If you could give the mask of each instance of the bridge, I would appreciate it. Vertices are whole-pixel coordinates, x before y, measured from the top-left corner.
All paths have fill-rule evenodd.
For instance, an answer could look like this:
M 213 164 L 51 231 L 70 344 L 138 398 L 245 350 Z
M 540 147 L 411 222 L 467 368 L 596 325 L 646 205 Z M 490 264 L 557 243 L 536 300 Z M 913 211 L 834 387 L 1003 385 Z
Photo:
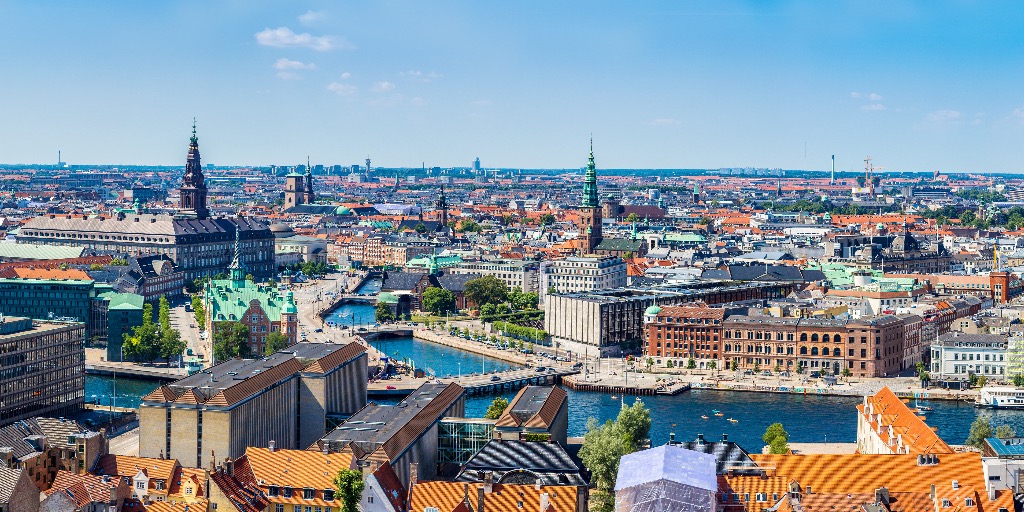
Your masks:
M 578 374 L 578 370 L 568 368 L 550 367 L 542 371 L 532 368 L 512 370 L 480 374 L 468 374 L 461 377 L 432 379 L 426 378 L 403 378 L 399 380 L 382 380 L 368 384 L 367 393 L 369 397 L 399 397 L 407 395 L 426 382 L 457 383 L 465 388 L 467 395 L 494 394 L 518 390 L 527 385 L 555 385 L 560 383 L 563 377 Z

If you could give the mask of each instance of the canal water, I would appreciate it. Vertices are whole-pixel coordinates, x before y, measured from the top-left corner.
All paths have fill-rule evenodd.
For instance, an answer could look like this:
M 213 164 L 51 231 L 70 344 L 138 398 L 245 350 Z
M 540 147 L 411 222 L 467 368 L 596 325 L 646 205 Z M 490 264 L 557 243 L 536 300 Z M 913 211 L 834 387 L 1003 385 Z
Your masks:
M 664 444 L 674 432 L 677 440 L 691 440 L 704 433 L 706 439 L 715 440 L 725 434 L 749 451 L 757 451 L 763 443 L 760 438 L 769 424 L 780 421 L 789 433 L 791 442 L 856 442 L 856 407 L 861 398 L 738 392 L 710 390 L 693 390 L 676 396 L 650 396 L 642 398 L 652 415 L 651 439 L 654 445 Z M 510 364 L 478 355 L 409 338 L 373 343 L 379 350 L 398 359 L 412 359 L 415 365 L 439 376 L 498 371 L 510 368 Z M 979 413 L 990 414 L 995 425 L 1008 424 L 1019 434 L 1024 434 L 1024 411 L 982 411 L 968 404 L 932 400 L 926 404 L 934 408 L 927 421 L 947 443 L 960 444 L 967 438 L 970 426 Z M 569 436 L 583 436 L 590 417 L 603 421 L 616 417 L 622 403 L 629 405 L 636 399 L 632 396 L 612 398 L 609 394 L 568 391 L 569 401 Z M 374 306 L 347 303 L 333 312 L 325 319 L 341 325 L 373 324 Z M 117 379 L 118 406 L 138 406 L 139 399 L 157 386 L 156 382 L 128 379 Z M 86 376 L 86 399 L 109 406 L 114 385 L 111 378 Z M 467 417 L 482 417 L 494 396 L 469 396 L 466 401 Z M 363 293 L 377 293 L 380 280 L 371 280 L 359 290 Z M 713 409 L 720 410 L 724 416 L 714 416 Z M 509 393 L 504 397 L 511 400 L 515 393 Z M 378 403 L 392 403 L 377 399 Z

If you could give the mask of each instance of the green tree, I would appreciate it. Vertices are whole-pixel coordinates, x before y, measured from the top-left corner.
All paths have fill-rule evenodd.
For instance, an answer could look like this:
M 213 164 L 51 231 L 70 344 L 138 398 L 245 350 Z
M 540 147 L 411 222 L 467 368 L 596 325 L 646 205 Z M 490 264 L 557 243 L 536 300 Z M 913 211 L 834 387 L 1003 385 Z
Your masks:
M 214 333 L 212 337 L 214 357 L 217 362 L 225 361 L 236 357 L 243 358 L 247 358 L 251 356 L 251 351 L 249 343 L 249 331 L 246 325 L 240 322 L 228 321 L 221 321 L 214 325 Z
M 363 478 L 362 472 L 358 470 L 348 469 L 342 469 L 334 478 L 333 483 L 342 503 L 341 512 L 357 512 L 365 486 Z
M 734 371 L 738 370 L 738 363 L 736 359 L 733 359 L 731 362 L 731 370 Z
M 171 328 L 170 319 L 170 309 L 169 302 L 165 296 L 161 295 L 158 302 L 158 318 L 159 326 L 162 331 L 167 330 Z
M 555 223 L 556 219 L 554 215 L 550 213 L 546 213 L 541 215 L 539 219 L 542 226 L 547 226 L 551 225 Z
M 289 338 L 279 331 L 274 331 L 266 336 L 264 351 L 265 355 L 269 356 L 289 346 Z
M 979 388 L 984 387 L 987 381 L 987 379 L 985 375 L 978 375 L 975 383 Z
M 788 443 L 785 438 L 781 437 L 775 437 L 769 444 L 769 454 L 785 454 L 789 452 Z
M 654 364 L 654 360 L 652 357 L 648 357 L 645 362 L 645 365 L 648 371 L 649 371 Z
M 1015 387 L 1024 387 L 1024 374 L 1017 374 L 1013 376 L 1012 381 Z
M 456 311 L 456 297 L 454 293 L 439 287 L 429 287 L 424 291 L 422 301 L 422 309 L 438 316 L 442 316 L 447 313 Z
M 986 414 L 980 414 L 971 425 L 968 437 L 964 443 L 979 449 L 984 449 L 984 439 L 995 436 L 995 431 L 991 423 L 990 417 Z
M 611 512 L 614 508 L 614 490 L 618 467 L 621 457 L 629 453 L 622 437 L 619 433 L 614 423 L 610 420 L 603 424 L 599 424 L 596 419 L 591 418 L 588 423 L 588 429 L 584 437 L 584 443 L 579 452 L 580 459 L 591 473 L 592 481 L 596 486 L 598 493 L 592 496 L 592 502 L 594 509 L 603 512 Z
M 1015 432 L 1011 426 L 1007 425 L 1000 425 L 995 428 L 995 437 L 1002 439 L 1006 439 L 1010 438 L 1015 437 Z
M 628 223 L 632 223 L 639 222 L 641 218 L 634 212 L 632 212 L 626 217 L 625 221 Z
M 378 323 L 386 323 L 395 321 L 396 317 L 390 306 L 387 303 L 379 302 L 376 307 L 375 314 L 375 321 Z
M 695 360 L 693 356 L 690 356 L 687 362 L 687 364 L 686 368 L 689 369 L 695 369 L 697 365 Z
M 123 337 L 123 354 L 127 358 L 146 361 L 150 361 L 159 354 L 159 333 L 156 324 L 153 323 L 153 305 L 148 303 L 143 306 L 143 324 L 133 327 L 131 333 L 125 333 Z
M 788 442 L 788 432 L 786 431 L 781 423 L 777 422 L 769 425 L 762 437 L 762 439 L 765 444 L 769 444 L 776 438 L 780 437 Z
M 475 279 L 466 282 L 464 289 L 464 294 L 467 300 L 479 307 L 485 304 L 500 304 L 506 302 L 508 295 L 508 287 L 504 282 L 493 276 L 486 276 Z
M 497 419 L 501 416 L 508 406 L 509 404 L 508 400 L 502 397 L 496 397 L 488 407 L 484 417 L 486 419 Z
M 169 364 L 171 359 L 182 356 L 187 344 L 182 339 L 178 330 L 171 328 L 161 329 L 159 337 L 159 355 L 165 359 Z
M 757 359 L 755 359 L 754 368 L 753 366 L 753 371 L 755 374 L 760 372 L 760 361 Z
M 423 222 L 419 222 L 414 226 L 413 230 L 418 233 L 422 234 L 427 232 L 427 230 L 428 230 L 426 226 Z
M 466 218 L 468 219 L 462 219 L 459 223 L 459 227 L 457 231 L 462 232 L 479 232 L 483 229 L 481 227 L 475 220 Z
M 103 265 L 98 263 L 94 263 L 89 266 L 89 270 L 92 271 L 100 271 L 104 269 Z
M 852 373 L 849 368 L 845 367 L 844 367 L 841 372 L 841 376 L 848 379 L 852 376 Z
M 200 328 L 205 329 L 205 306 L 201 295 L 192 295 L 191 302 L 196 323 Z
M 707 363 L 707 368 L 710 370 L 716 370 L 717 368 L 717 362 L 713 360 Z
M 648 439 L 652 422 L 649 409 L 640 401 L 636 401 L 631 406 L 621 408 L 615 423 L 616 427 L 623 439 L 623 443 L 629 453 L 635 451 L 644 445 Z

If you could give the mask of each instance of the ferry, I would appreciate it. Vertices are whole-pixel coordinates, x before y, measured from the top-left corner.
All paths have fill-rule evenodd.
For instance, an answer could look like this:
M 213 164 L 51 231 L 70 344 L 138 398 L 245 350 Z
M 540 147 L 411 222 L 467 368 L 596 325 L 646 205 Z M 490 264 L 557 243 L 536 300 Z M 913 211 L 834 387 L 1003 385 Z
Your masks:
M 995 408 L 1024 408 L 1024 388 L 1019 388 L 1011 386 L 985 386 L 980 391 L 980 395 L 976 403 L 977 406 Z

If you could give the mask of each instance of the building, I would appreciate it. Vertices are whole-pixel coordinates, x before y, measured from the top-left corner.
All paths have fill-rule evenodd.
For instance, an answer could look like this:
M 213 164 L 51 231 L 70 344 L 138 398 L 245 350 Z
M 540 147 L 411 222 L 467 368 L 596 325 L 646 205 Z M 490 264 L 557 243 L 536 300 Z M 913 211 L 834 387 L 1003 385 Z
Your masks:
M 84 354 L 85 324 L 74 322 L 34 322 L 29 318 L 9 317 L 0 317 L 0 426 L 40 415 L 69 416 L 79 411 L 84 402 L 85 368 Z
M 39 488 L 35 486 L 29 478 L 27 471 L 18 469 L 12 469 L 0 466 L 0 511 L 14 511 L 35 512 L 39 510 Z
M 307 163 L 305 175 L 297 172 L 293 172 L 285 176 L 284 207 L 286 211 L 294 207 L 315 202 L 315 194 L 313 190 L 312 169 Z
M 910 407 L 894 394 L 890 387 L 886 386 L 873 395 L 864 397 L 863 403 L 857 406 L 858 415 L 857 426 L 857 452 L 865 454 L 949 454 L 954 452 L 919 415 L 917 410 Z
M 543 306 L 545 312 L 544 325 L 556 350 L 560 348 L 586 357 L 595 356 L 613 356 L 629 350 L 641 347 L 645 338 L 643 326 L 643 316 L 646 309 L 655 303 L 654 295 L 641 296 L 586 293 L 549 295 Z
M 270 511 L 299 509 L 342 510 L 341 497 L 337 496 L 333 480 L 339 471 L 352 468 L 352 454 L 344 453 L 281 449 L 272 444 L 267 447 L 248 447 L 243 456 L 234 461 L 225 460 L 216 474 L 216 481 L 222 482 L 229 478 L 236 482 L 230 487 L 251 489 L 258 492 L 237 493 L 236 500 L 222 499 L 211 492 L 211 503 L 216 503 L 216 510 L 232 510 L 227 506 L 235 506 L 233 502 L 248 495 L 252 496 L 253 509 Z M 244 499 L 243 504 L 251 502 Z
M 587 494 L 585 490 L 577 494 L 577 488 L 573 486 L 555 486 L 490 483 L 474 483 L 439 481 L 422 481 L 416 480 L 410 486 L 408 511 L 470 512 L 475 511 L 510 512 L 529 511 L 566 512 L 585 512 L 589 510 Z
M 126 503 L 131 498 L 131 490 L 124 479 L 88 474 L 77 474 L 62 470 L 58 472 L 52 487 L 44 492 L 45 496 L 39 504 L 41 510 L 47 511 L 90 512 L 121 512 Z
M 586 254 L 592 254 L 602 240 L 602 208 L 599 202 L 597 184 L 596 166 L 593 151 L 592 139 L 589 157 L 584 177 L 581 206 L 580 207 L 580 221 L 578 226 L 581 237 L 585 240 Z
M 396 405 L 386 405 L 368 404 L 321 439 L 318 444 L 320 448 L 336 452 L 352 453 L 361 464 L 375 462 L 379 464 L 389 463 L 402 482 L 435 477 L 437 471 L 439 422 L 445 417 L 463 417 L 465 408 L 465 390 L 457 384 L 425 383 Z
M 23 224 L 16 239 L 18 244 L 50 244 L 121 253 L 136 256 L 163 254 L 171 258 L 188 280 L 222 273 L 232 260 L 234 238 L 240 229 L 244 250 L 243 261 L 250 273 L 259 278 L 271 277 L 274 273 L 274 238 L 267 226 L 255 220 L 238 217 L 234 219 L 210 217 L 207 205 L 207 190 L 201 166 L 197 139 L 193 130 L 185 173 L 180 191 L 180 214 L 176 216 L 118 212 L 116 216 L 47 215 L 36 217 Z
M 627 266 L 622 259 L 612 256 L 571 257 L 563 259 L 541 262 L 539 269 L 539 291 L 542 303 L 546 300 L 546 296 L 552 293 L 575 293 L 605 290 L 623 287 L 627 285 Z
M 699 369 L 709 368 L 714 361 L 714 367 L 724 369 L 721 359 L 720 343 L 725 313 L 724 308 L 711 308 L 704 304 L 696 304 L 692 306 L 651 306 L 645 310 L 645 321 L 646 355 L 675 360 L 674 365 L 687 364 L 692 357 Z
M 124 340 L 124 335 L 132 333 L 132 329 L 143 324 L 144 302 L 144 296 L 132 293 L 120 293 L 113 291 L 108 291 L 98 294 L 100 300 L 93 303 L 92 317 L 91 321 L 92 331 L 98 334 L 96 338 L 106 342 L 106 360 L 111 361 L 123 361 L 122 347 Z
M 161 459 L 107 454 L 99 460 L 94 471 L 96 474 L 126 480 L 131 490 L 133 500 L 143 503 L 165 503 L 171 505 L 170 510 L 175 510 L 175 505 L 187 506 L 205 510 L 208 502 L 208 491 L 207 487 L 208 475 L 204 469 L 182 467 L 176 459 Z
M 938 274 L 950 271 L 953 258 L 939 240 L 930 247 L 925 247 L 912 235 L 907 231 L 905 223 L 903 233 L 874 235 L 826 235 L 824 257 L 837 261 L 844 261 L 868 265 L 872 268 L 892 273 L 905 274 L 921 273 L 926 274 Z
M 966 334 L 954 331 L 939 336 L 931 346 L 931 356 L 930 377 L 935 380 L 968 380 L 971 375 L 984 375 L 987 379 L 1000 380 L 1007 380 L 1007 353 L 1008 341 L 1006 335 Z
M 241 262 L 241 242 L 236 242 L 235 258 L 229 269 L 229 279 L 211 280 L 204 291 L 203 299 L 206 306 L 206 324 L 211 335 L 224 328 L 230 328 L 232 322 L 240 322 L 245 326 L 248 333 L 249 353 L 256 355 L 263 354 L 266 346 L 266 336 L 273 332 L 280 332 L 288 338 L 289 345 L 297 343 L 298 323 L 298 312 L 291 290 L 282 294 L 277 287 L 246 280 L 246 271 Z
M 539 292 L 539 263 L 532 261 L 502 259 L 500 260 L 487 260 L 463 262 L 451 267 L 446 268 L 445 271 L 450 274 L 473 274 L 479 276 L 492 276 L 504 282 L 510 290 L 517 288 L 527 293 L 534 292 Z
M 327 264 L 327 249 L 328 243 L 326 239 L 301 235 L 297 235 L 289 225 L 279 223 L 271 225 L 269 229 L 274 234 L 275 242 L 275 260 L 279 267 L 286 266 L 285 261 L 293 261 L 297 263 L 311 262 Z
M 185 274 L 176 266 L 171 258 L 163 253 L 158 255 L 142 256 L 129 258 L 127 270 L 115 281 L 113 285 L 118 292 L 141 295 L 146 302 L 156 302 L 162 295 L 170 299 L 182 296 L 186 283 Z
M 585 493 L 588 483 L 583 471 L 562 445 L 556 442 L 544 442 L 513 440 L 493 440 L 488 443 L 463 465 L 455 481 L 483 483 L 489 481 L 504 484 L 535 485 L 573 485 Z
M 83 473 L 94 466 L 99 458 L 107 452 L 106 438 L 102 433 L 90 431 L 76 421 L 60 418 L 35 417 L 17 421 L 0 428 L 0 468 L 23 470 L 36 491 L 37 501 L 39 491 L 49 489 L 59 470 L 75 473 Z
M 528 437 L 542 438 L 565 445 L 567 441 L 568 403 L 566 391 L 559 387 L 535 386 L 524 386 L 516 395 L 494 425 L 495 438 L 505 440 L 516 440 Z
M 1024 290 L 1024 285 L 1017 275 L 1008 272 L 994 271 L 986 275 L 962 276 L 935 274 L 915 274 L 892 276 L 904 278 L 913 278 L 928 287 L 931 292 L 942 295 L 963 296 L 969 295 L 991 300 L 997 304 L 1004 304 L 1019 296 Z
M 305 449 L 321 438 L 329 425 L 336 424 L 362 408 L 366 402 L 367 365 L 365 347 L 355 343 L 344 345 L 307 343 L 302 342 L 264 358 L 229 360 L 173 383 L 161 386 L 143 398 L 139 408 L 140 436 L 148 441 L 140 446 L 140 457 L 176 458 L 187 467 L 205 467 L 213 456 L 239 458 L 248 446 L 267 446 L 274 441 L 279 448 Z
M 664 445 L 623 456 L 619 464 L 615 488 L 615 511 L 620 512 L 639 512 L 656 510 L 660 512 L 713 512 L 718 509 L 716 500 L 718 485 L 715 456 L 673 445 Z

